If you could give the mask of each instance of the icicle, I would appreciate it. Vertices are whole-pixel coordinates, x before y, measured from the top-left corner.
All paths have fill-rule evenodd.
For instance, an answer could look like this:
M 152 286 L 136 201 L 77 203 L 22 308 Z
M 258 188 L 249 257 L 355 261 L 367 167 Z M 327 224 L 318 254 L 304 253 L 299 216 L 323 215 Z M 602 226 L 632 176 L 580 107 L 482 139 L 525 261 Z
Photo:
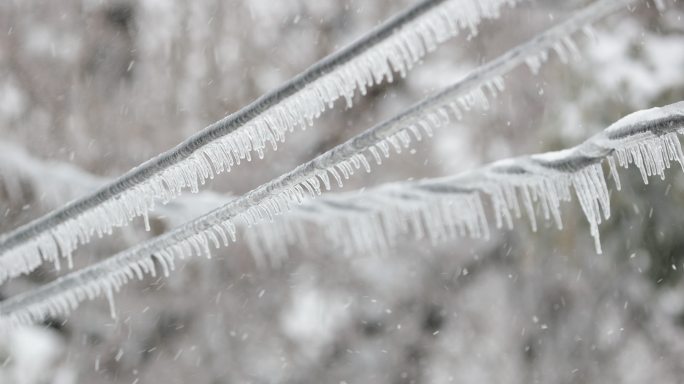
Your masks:
M 414 136 L 418 142 L 422 141 L 422 136 L 419 130 L 415 125 L 411 124 L 409 127 L 409 129 Z
M 584 34 L 591 42 L 595 42 L 598 40 L 597 37 L 596 33 L 593 27 L 590 24 L 583 27 L 582 30 Z
M 327 172 L 323 171 L 324 172 L 318 172 L 317 175 L 323 184 L 325 188 L 326 191 L 330 191 L 331 187 L 329 178 Z
M 539 72 L 542 64 L 538 57 L 536 56 L 530 56 L 525 60 L 528 67 L 532 74 L 537 75 Z
M 452 102 L 448 103 L 448 106 L 456 118 L 459 121 L 463 119 L 463 114 L 455 102 Z
M 358 157 L 366 172 L 369 173 L 371 172 L 371 168 L 369 163 L 365 155 L 360 153 Z
M 368 148 L 376 162 L 377 165 L 381 165 L 382 164 L 382 160 L 379 153 L 378 152 L 377 148 L 374 146 L 372 146 Z
M 385 138 L 385 140 L 380 141 L 375 145 L 380 151 L 385 158 L 389 158 L 390 154 L 389 149 L 389 145 Z
M 111 286 L 107 285 L 106 289 L 105 287 L 105 292 L 109 307 L 110 313 L 110 315 L 112 319 L 117 319 L 115 305 L 112 289 Z M 63 312 L 67 312 L 65 309 Z
M 531 196 L 529 191 L 528 186 L 523 185 L 520 189 L 521 189 L 523 202 L 533 232 L 537 232 L 537 227 L 536 216 L 534 212 L 534 208 Z
M 161 265 L 164 278 L 169 276 L 169 267 L 164 258 L 161 254 L 155 254 L 153 255 L 159 264 Z
M 343 183 L 341 178 L 333 166 L 333 167 L 328 168 L 328 172 L 333 175 L 333 177 L 336 181 L 339 188 L 341 188 L 343 187 Z
M 225 228 L 229 235 L 231 240 L 236 243 L 236 228 L 232 221 L 228 220 L 227 220 L 221 224 Z
M 553 44 L 553 49 L 556 53 L 563 64 L 567 64 L 569 61 L 568 54 L 566 49 L 560 42 Z
M 607 157 L 610 170 L 611 176 L 615 184 L 618 191 L 622 190 L 621 189 L 621 184 L 619 175 L 617 171 L 617 167 L 615 163 L 615 159 L 612 155 Z
M 571 57 L 574 61 L 577 61 L 581 60 L 582 55 L 580 50 L 575 43 L 571 36 L 565 36 L 562 40 L 563 44 L 569 53 Z
M 433 131 L 431 127 L 426 121 L 422 120 L 421 119 L 418 123 L 418 124 L 424 131 L 428 137 L 432 137 L 433 135 Z

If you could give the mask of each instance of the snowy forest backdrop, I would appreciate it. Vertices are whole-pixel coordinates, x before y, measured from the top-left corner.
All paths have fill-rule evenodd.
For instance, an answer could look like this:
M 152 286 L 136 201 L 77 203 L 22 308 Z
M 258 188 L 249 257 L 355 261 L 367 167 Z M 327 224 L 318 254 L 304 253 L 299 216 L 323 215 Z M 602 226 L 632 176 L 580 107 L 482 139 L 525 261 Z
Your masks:
M 495 231 L 489 241 L 463 239 L 439 244 L 408 239 L 381 254 L 350 253 L 329 245 L 317 230 L 311 228 L 309 244 L 290 246 L 287 254 L 256 254 L 245 240 L 216 252 L 214 258 L 183 261 L 171 276 L 132 283 L 116 295 L 117 318 L 112 320 L 106 300 L 85 303 L 70 316 L 0 334 L 0 383 L 229 383 L 486 383 L 679 382 L 684 375 L 684 220 L 684 178 L 678 172 L 644 186 L 636 169 L 623 172 L 622 191 L 612 195 L 613 217 L 601 226 L 604 253 L 597 256 L 585 219 L 576 203 L 564 206 L 564 231 L 547 224 L 534 234 L 523 221 L 512 231 Z M 198 130 L 255 99 L 411 3 L 407 1 L 315 0 L 183 1 L 11 0 L 0 3 L 0 230 L 7 231 L 84 193 L 172 146 Z M 392 157 L 372 172 L 347 181 L 349 191 L 390 181 L 454 174 L 500 158 L 571 147 L 632 111 L 684 100 L 684 4 L 670 0 L 661 14 L 648 1 L 596 24 L 597 41 L 580 41 L 583 59 L 566 65 L 553 57 L 537 76 L 522 67 L 507 77 L 506 90 L 488 111 L 469 114 L 402 155 Z M 239 195 L 288 170 L 399 111 L 564 17 L 588 1 L 528 1 L 504 11 L 501 19 L 482 24 L 479 35 L 467 40 L 463 35 L 439 48 L 405 78 L 373 88 L 348 111 L 341 102 L 304 132 L 296 132 L 276 151 L 214 179 L 206 189 L 225 195 Z M 217 206 L 213 198 L 170 206 L 171 216 L 152 218 L 152 230 L 146 233 L 140 220 L 112 236 L 78 249 L 74 261 L 77 268 L 104 258 Z M 35 273 L 0 286 L 3 299 L 54 279 L 59 273 L 47 265 Z

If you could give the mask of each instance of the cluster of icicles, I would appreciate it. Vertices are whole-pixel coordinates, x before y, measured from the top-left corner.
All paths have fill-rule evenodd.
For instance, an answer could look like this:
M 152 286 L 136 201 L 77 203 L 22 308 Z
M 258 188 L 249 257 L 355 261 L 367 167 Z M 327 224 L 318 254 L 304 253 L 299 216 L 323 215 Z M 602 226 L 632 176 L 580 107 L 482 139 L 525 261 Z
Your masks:
M 599 253 L 598 224 L 610 215 L 609 191 L 603 168 L 605 161 L 618 188 L 617 167 L 636 166 L 648 182 L 648 176 L 658 175 L 662 177 L 674 161 L 684 165 L 684 156 L 677 134 L 684 134 L 684 101 L 669 106 L 638 112 L 622 119 L 580 145 L 568 150 L 503 160 L 477 170 L 445 178 L 389 184 L 357 194 L 345 193 L 308 201 L 294 208 L 296 215 L 278 217 L 271 235 L 282 239 L 291 236 L 298 238 L 304 234 L 298 230 L 304 221 L 325 222 L 330 240 L 343 239 L 361 249 L 376 249 L 389 246 L 404 234 L 411 233 L 417 238 L 428 237 L 433 243 L 458 236 L 489 237 L 489 206 L 497 226 L 512 228 L 515 218 L 521 218 L 523 211 L 536 231 L 538 215 L 562 228 L 560 204 L 576 197 L 589 222 Z M 231 221 L 221 221 L 165 248 L 155 251 L 150 257 L 140 258 L 136 250 L 128 251 L 40 288 L 29 296 L 14 298 L 0 304 L 0 313 L 12 322 L 25 323 L 49 316 L 65 315 L 83 300 L 105 295 L 111 300 L 114 292 L 133 278 L 142 279 L 146 273 L 155 275 L 159 266 L 166 275 L 173 267 L 174 259 L 196 255 L 211 256 L 210 248 L 235 241 L 236 229 Z M 294 201 L 300 198 L 291 191 L 273 198 Z
M 520 63 L 529 63 L 529 57 L 538 56 L 562 42 L 570 41 L 570 34 L 615 11 L 629 0 L 601 0 L 580 11 L 567 20 L 479 68 L 462 80 L 407 110 L 398 116 L 370 129 L 290 172 L 217 209 L 163 235 L 122 252 L 94 265 L 68 275 L 28 293 L 0 303 L 0 314 L 22 322 L 66 313 L 82 301 L 104 294 L 111 298 L 112 294 L 132 278 L 156 273 L 157 263 L 167 275 L 176 258 L 204 255 L 210 256 L 212 247 L 227 245 L 236 239 L 236 223 L 250 226 L 272 220 L 301 203 L 308 197 L 314 197 L 331 188 L 331 177 L 339 185 L 360 168 L 370 171 L 370 160 L 380 164 L 392 151 L 399 152 L 424 136 L 430 136 L 434 129 L 478 105 L 487 109 L 490 95 L 495 97 L 503 88 L 502 75 Z M 348 234 L 352 242 L 366 247 L 386 243 L 388 239 L 410 227 L 418 236 L 425 232 L 432 240 L 458 233 L 476 236 L 488 236 L 487 221 L 479 193 L 486 189 L 470 186 L 466 198 L 443 200 L 444 196 L 437 194 L 428 195 L 429 185 L 416 189 L 423 192 L 413 205 L 402 201 L 403 206 L 412 208 L 408 217 L 404 211 L 383 211 L 381 222 L 365 218 L 367 233 L 351 230 Z M 554 217 L 558 217 L 558 201 L 570 199 L 569 187 L 561 188 L 568 179 L 559 180 L 553 193 L 547 191 L 548 180 L 538 186 L 531 177 L 523 194 L 531 194 L 529 201 L 524 198 L 524 206 L 528 208 L 533 200 L 542 201 Z M 490 196 L 501 196 L 493 199 L 498 224 L 505 222 L 512 226 L 511 215 L 519 216 L 519 205 L 512 188 L 503 183 L 493 182 L 489 184 Z M 596 179 L 596 168 L 589 171 L 583 169 L 573 174 L 574 186 L 580 186 Z M 207 163 L 201 168 L 211 177 L 211 165 Z M 580 194 L 580 200 L 594 201 Z M 398 200 L 397 196 L 390 194 L 389 200 Z M 593 206 L 582 204 L 585 211 Z M 590 215 L 590 220 L 601 220 Z
M 617 189 L 621 189 L 618 167 L 637 166 L 646 185 L 650 176 L 659 175 L 662 179 L 673 161 L 683 165 L 684 156 L 676 133 L 684 133 L 684 102 L 668 106 L 635 113 L 619 121 L 606 130 L 573 149 L 499 161 L 476 171 L 438 179 L 391 184 L 359 193 L 332 195 L 308 201 L 296 210 L 297 215 L 280 216 L 274 224 L 263 224 L 246 233 L 251 248 L 264 253 L 258 256 L 278 257 L 291 245 L 307 242 L 302 227 L 302 212 L 306 221 L 314 222 L 326 232 L 326 244 L 353 253 L 380 253 L 392 248 L 397 240 L 410 233 L 417 239 L 427 238 L 434 244 L 458 237 L 489 238 L 489 223 L 486 206 L 491 207 L 497 228 L 513 229 L 514 221 L 525 213 L 533 231 L 537 231 L 539 215 L 555 224 L 559 230 L 563 228 L 561 217 L 561 203 L 571 201 L 574 194 L 588 222 L 597 252 L 601 253 L 599 224 L 610 217 L 609 190 L 602 166 L 606 163 Z
M 394 71 L 404 76 L 409 69 L 439 44 L 459 34 L 461 28 L 475 35 L 477 25 L 484 19 L 498 18 L 501 7 L 507 4 L 512 6 L 519 0 L 447 0 L 424 2 L 429 9 L 385 38 L 366 46 L 356 47 L 361 53 L 336 65 L 328 72 L 311 81 L 304 76 L 303 87 L 279 103 L 267 109 L 234 132 L 218 138 L 196 150 L 186 158 L 154 174 L 141 183 L 124 187 L 116 196 L 99 202 L 95 207 L 73 215 L 46 230 L 32 231 L 28 239 L 5 246 L 5 239 L 0 238 L 0 282 L 35 269 L 44 261 L 53 262 L 59 268 L 59 256 L 66 258 L 70 267 L 72 252 L 81 244 L 89 242 L 92 236 L 101 237 L 111 233 L 114 228 L 127 225 L 134 217 L 143 216 L 147 227 L 147 215 L 158 202 L 165 203 L 177 197 L 186 187 L 195 193 L 205 181 L 245 161 L 250 161 L 254 151 L 261 159 L 265 148 L 269 145 L 275 150 L 278 142 L 284 141 L 285 135 L 298 127 L 304 128 L 340 97 L 344 97 L 349 107 L 356 90 L 365 95 L 366 88 L 386 80 L 391 82 Z

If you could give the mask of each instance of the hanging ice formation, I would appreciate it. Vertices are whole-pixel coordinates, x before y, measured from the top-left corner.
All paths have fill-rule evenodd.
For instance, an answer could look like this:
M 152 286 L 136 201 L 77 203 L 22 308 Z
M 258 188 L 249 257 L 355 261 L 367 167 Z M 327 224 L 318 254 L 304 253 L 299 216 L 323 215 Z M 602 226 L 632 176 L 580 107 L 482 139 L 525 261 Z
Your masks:
M 572 149 L 504 160 L 474 171 L 439 179 L 389 184 L 360 193 L 337 194 L 296 207 L 297 216 L 286 225 L 294 230 L 304 217 L 316 222 L 337 223 L 331 238 L 344 238 L 346 242 L 362 247 L 390 243 L 401 234 L 411 231 L 418 237 L 427 237 L 434 241 L 460 236 L 488 237 L 489 227 L 485 205 L 491 205 L 497 227 L 513 227 L 514 220 L 525 212 L 534 230 L 538 213 L 562 228 L 560 203 L 572 200 L 573 192 L 587 218 L 599 252 L 598 225 L 610 216 L 609 194 L 602 163 L 607 162 L 610 172 L 619 190 L 618 166 L 627 167 L 632 164 L 638 168 L 648 183 L 648 176 L 663 176 L 674 161 L 684 165 L 684 156 L 677 134 L 684 134 L 684 101 L 667 106 L 634 113 L 618 121 L 605 130 Z M 161 267 L 165 276 L 173 268 L 175 259 L 193 255 L 210 255 L 210 248 L 229 244 L 229 238 L 235 239 L 235 228 L 230 221 L 222 221 L 214 211 L 213 224 L 204 220 L 188 224 L 182 229 L 195 233 L 185 236 L 178 230 L 164 237 L 165 247 L 154 241 L 143 244 L 87 268 L 70 274 L 30 292 L 0 302 L 0 315 L 11 322 L 26 323 L 49 316 L 64 315 L 84 300 L 104 295 L 109 297 L 130 279 L 156 273 L 156 265 Z
M 324 228 L 327 245 L 354 253 L 377 253 L 391 249 L 397 239 L 405 239 L 407 234 L 436 243 L 457 237 L 487 238 L 489 233 L 488 207 L 492 213 L 497 227 L 512 229 L 516 219 L 527 216 L 532 229 L 536 232 L 538 216 L 555 223 L 559 230 L 563 228 L 561 217 L 561 203 L 576 198 L 588 222 L 597 252 L 601 253 L 598 224 L 610 217 L 609 189 L 604 173 L 605 162 L 617 189 L 621 188 L 618 169 L 633 164 L 638 168 L 646 185 L 650 176 L 666 177 L 664 173 L 674 161 L 682 165 L 684 156 L 676 133 L 684 133 L 684 101 L 670 106 L 638 112 L 621 119 L 603 132 L 572 149 L 499 161 L 483 168 L 454 176 L 417 182 L 394 183 L 356 193 L 332 194 L 306 202 L 292 213 L 278 218 L 275 225 L 262 224 L 256 234 L 265 246 L 265 255 L 278 255 L 290 244 L 301 242 L 304 238 L 296 229 L 304 221 L 318 223 L 317 228 Z
M 250 161 L 254 152 L 262 159 L 267 145 L 275 150 L 286 134 L 298 127 L 305 128 L 327 108 L 331 108 L 337 99 L 344 98 L 349 108 L 356 90 L 365 95 L 367 88 L 385 80 L 391 82 L 395 73 L 403 76 L 421 59 L 440 44 L 466 30 L 472 35 L 476 34 L 478 24 L 484 19 L 498 18 L 501 7 L 507 5 L 514 6 L 518 0 L 424 0 L 412 8 L 394 17 L 348 47 L 322 60 L 278 89 L 264 96 L 242 110 L 206 128 L 177 147 L 143 164 L 96 192 L 0 237 L 0 283 L 12 277 L 32 271 L 45 261 L 52 262 L 59 268 L 59 256 L 66 258 L 70 267 L 72 253 L 81 244 L 88 243 L 93 236 L 101 237 L 111 233 L 114 228 L 127 225 L 134 217 L 143 216 L 147 227 L 147 215 L 158 202 L 165 203 L 175 198 L 187 188 L 196 193 L 205 181 L 246 161 Z
M 359 169 L 370 170 L 370 159 L 379 163 L 393 151 L 400 152 L 413 141 L 432 134 L 432 130 L 477 105 L 487 107 L 487 92 L 494 96 L 502 86 L 501 75 L 531 57 L 549 49 L 571 33 L 582 28 L 596 20 L 621 8 L 629 0 L 600 0 L 575 13 L 572 17 L 493 61 L 477 69 L 464 79 L 414 106 L 398 116 L 370 129 L 288 173 L 261 186 L 222 207 L 158 237 L 128 249 L 103 261 L 70 274 L 30 292 L 0 302 L 0 314 L 21 322 L 67 313 L 82 301 L 101 295 L 109 290 L 116 291 L 130 279 L 156 273 L 157 263 L 166 275 L 173 267 L 176 258 L 211 254 L 210 248 L 228 244 L 236 238 L 236 219 L 250 226 L 263 221 L 268 221 L 298 205 L 307 197 L 314 197 L 331 188 L 331 180 L 339 184 Z M 467 215 L 444 215 L 443 223 L 455 222 L 458 229 L 475 236 L 486 236 L 487 231 L 479 197 L 473 191 L 461 206 L 448 203 L 458 213 L 472 207 Z M 511 214 L 517 215 L 517 201 L 506 184 L 493 183 L 489 193 L 493 198 L 497 214 L 497 221 L 509 223 Z M 591 191 L 595 184 L 586 184 L 585 177 L 597 177 L 593 174 L 583 176 L 578 173 L 578 183 L 585 183 Z M 543 156 L 529 160 L 536 166 L 546 160 Z M 433 233 L 441 225 L 426 225 L 426 232 Z M 567 198 L 565 191 L 561 190 L 549 197 Z M 494 176 L 503 163 L 488 170 Z M 584 209 L 594 209 L 590 198 Z M 367 238 L 367 234 L 356 233 L 357 238 Z M 531 195 L 531 200 L 545 195 Z M 426 210 L 419 210 L 419 214 L 425 216 Z M 429 184 L 421 188 L 429 191 Z M 506 174 L 505 179 L 515 179 Z M 591 215 L 590 220 L 600 220 Z M 552 206 L 548 212 L 556 212 Z M 534 188 L 527 188 L 533 194 Z

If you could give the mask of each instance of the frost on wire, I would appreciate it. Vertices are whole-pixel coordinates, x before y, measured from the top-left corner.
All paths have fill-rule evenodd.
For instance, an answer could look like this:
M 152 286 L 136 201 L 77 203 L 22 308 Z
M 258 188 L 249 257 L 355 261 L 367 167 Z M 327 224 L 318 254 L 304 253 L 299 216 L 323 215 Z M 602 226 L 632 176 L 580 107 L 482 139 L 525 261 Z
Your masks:
M 59 257 L 66 258 L 71 268 L 71 254 L 81 244 L 88 243 L 93 236 L 101 237 L 110 234 L 114 228 L 127 225 L 134 217 L 143 216 L 148 229 L 148 214 L 159 202 L 166 203 L 180 195 L 185 188 L 197 193 L 200 186 L 217 174 L 227 172 L 244 161 L 250 161 L 254 153 L 261 159 L 268 145 L 276 151 L 278 142 L 283 142 L 286 134 L 298 127 L 304 129 L 327 108 L 331 108 L 337 99 L 344 98 L 349 108 L 356 91 L 365 94 L 367 88 L 385 80 L 391 83 L 395 72 L 403 77 L 416 63 L 439 44 L 459 34 L 459 30 L 466 30 L 471 34 L 477 34 L 477 25 L 484 19 L 497 19 L 501 7 L 507 4 L 512 6 L 519 0 L 425 0 L 403 14 L 389 21 L 343 51 L 318 63 L 283 87 L 263 97 L 248 107 L 249 111 L 235 114 L 211 126 L 171 151 L 152 160 L 90 196 L 72 203 L 66 207 L 0 238 L 0 283 L 12 277 L 32 271 L 45 261 L 52 262 L 59 268 Z
M 366 131 L 282 176 L 263 185 L 217 209 L 165 234 L 133 247 L 96 264 L 65 276 L 35 290 L 0 303 L 0 314 L 22 322 L 63 314 L 74 308 L 81 301 L 104 294 L 109 297 L 130 279 L 156 273 L 155 260 L 166 275 L 173 268 L 175 259 L 202 255 L 211 256 L 210 248 L 228 244 L 236 238 L 236 222 L 241 222 L 249 226 L 268 221 L 300 204 L 308 197 L 318 196 L 323 188 L 330 189 L 332 180 L 341 185 L 343 180 L 362 168 L 368 171 L 372 160 L 379 163 L 393 151 L 400 152 L 415 140 L 432 134 L 432 130 L 477 105 L 488 107 L 487 91 L 494 96 L 502 83 L 502 75 L 519 64 L 541 54 L 567 39 L 570 34 L 585 27 L 594 21 L 620 9 L 628 0 L 600 0 L 577 12 L 567 20 L 477 69 L 461 81 L 433 95 L 397 116 Z M 480 196 L 472 193 L 462 206 L 475 208 L 453 208 L 457 212 L 467 212 L 467 215 L 446 215 L 445 220 L 453 220 L 469 234 L 487 236 L 487 231 Z M 498 200 L 497 217 L 507 222 L 510 212 L 503 203 L 512 198 L 509 189 L 500 191 L 502 198 Z

